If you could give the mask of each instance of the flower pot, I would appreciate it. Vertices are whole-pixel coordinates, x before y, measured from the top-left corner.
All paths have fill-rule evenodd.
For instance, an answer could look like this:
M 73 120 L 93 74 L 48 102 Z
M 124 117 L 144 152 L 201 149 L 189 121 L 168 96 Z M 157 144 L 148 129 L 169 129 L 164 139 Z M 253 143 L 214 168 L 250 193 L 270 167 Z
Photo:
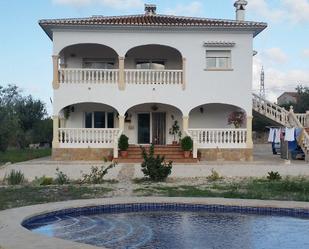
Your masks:
M 184 158 L 189 158 L 191 153 L 190 151 L 184 151 Z
M 128 157 L 128 151 L 120 151 L 120 153 L 121 157 L 125 158 Z

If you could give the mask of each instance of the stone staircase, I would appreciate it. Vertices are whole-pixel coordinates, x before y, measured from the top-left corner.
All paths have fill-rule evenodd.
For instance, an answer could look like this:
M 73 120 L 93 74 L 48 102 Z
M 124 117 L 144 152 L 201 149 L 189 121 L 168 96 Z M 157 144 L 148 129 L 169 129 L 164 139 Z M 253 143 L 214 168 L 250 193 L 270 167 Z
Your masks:
M 163 156 L 165 157 L 165 161 L 172 161 L 175 163 L 197 163 L 199 159 L 193 159 L 192 155 L 188 158 L 184 158 L 183 152 L 180 146 L 178 145 L 155 145 L 154 150 L 154 156 L 158 155 Z M 119 163 L 141 163 L 143 160 L 140 147 L 135 145 L 130 145 L 128 149 L 128 157 L 124 158 L 122 158 L 119 154 L 119 158 L 116 161 Z M 148 152 L 150 147 L 150 146 L 143 146 L 145 147 Z
M 281 107 L 253 93 L 253 110 L 261 115 L 270 119 L 280 125 L 288 127 L 302 128 L 302 134 L 298 142 L 299 146 L 301 147 L 305 154 L 306 161 L 309 162 L 309 130 L 308 123 L 306 120 L 306 114 L 298 114 L 294 112 L 292 108 L 288 111 Z

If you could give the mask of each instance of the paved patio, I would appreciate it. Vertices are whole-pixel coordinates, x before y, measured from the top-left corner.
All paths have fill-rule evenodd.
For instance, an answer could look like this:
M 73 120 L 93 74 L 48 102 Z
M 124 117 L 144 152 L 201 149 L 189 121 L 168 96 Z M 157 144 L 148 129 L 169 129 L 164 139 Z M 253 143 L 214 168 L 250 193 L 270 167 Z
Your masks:
M 259 177 L 267 175 L 267 172 L 272 171 L 277 171 L 282 175 L 301 176 L 309 176 L 309 164 L 302 161 L 293 161 L 289 162 L 280 158 L 278 155 L 272 155 L 270 145 L 256 145 L 254 152 L 254 162 L 201 162 L 197 164 L 174 164 L 171 176 L 177 178 L 200 177 L 205 177 L 211 174 L 211 170 L 214 169 L 221 175 L 225 177 Z M 42 158 L 20 163 L 13 164 L 0 167 L 0 179 L 4 179 L 2 178 L 13 169 L 20 170 L 24 173 L 26 179 L 30 181 L 37 177 L 44 176 L 55 177 L 56 169 L 57 167 L 72 179 L 79 179 L 83 173 L 88 173 L 93 165 L 98 167 L 109 164 L 96 161 L 53 161 L 49 158 Z M 110 170 L 105 179 L 117 179 L 121 178 L 127 167 L 134 168 L 130 170 L 130 178 L 136 178 L 143 177 L 141 170 L 140 164 L 120 164 Z

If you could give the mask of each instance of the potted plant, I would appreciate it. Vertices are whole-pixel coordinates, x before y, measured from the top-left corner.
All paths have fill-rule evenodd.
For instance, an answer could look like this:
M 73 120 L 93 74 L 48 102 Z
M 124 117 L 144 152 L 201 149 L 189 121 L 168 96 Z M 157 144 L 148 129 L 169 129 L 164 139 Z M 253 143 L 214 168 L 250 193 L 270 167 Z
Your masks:
M 230 112 L 228 119 L 228 125 L 233 124 L 235 128 L 240 128 L 244 122 L 244 121 L 246 117 L 245 113 L 241 111 L 235 111 L 231 113 Z
M 185 158 L 189 158 L 190 156 L 191 151 L 193 147 L 193 139 L 192 141 L 191 137 L 187 136 L 182 139 L 181 140 L 181 145 L 182 149 L 184 152 L 184 156 Z
M 128 156 L 128 152 L 127 150 L 129 146 L 129 145 L 128 141 L 129 139 L 126 135 L 122 134 L 119 139 L 118 142 L 118 149 L 119 147 L 121 157 L 125 157 L 124 158 Z
M 178 143 L 176 139 L 177 134 L 180 138 L 181 136 L 181 134 L 179 125 L 177 120 L 175 120 L 172 126 L 169 130 L 169 134 L 172 135 L 173 135 L 173 145 L 177 145 Z

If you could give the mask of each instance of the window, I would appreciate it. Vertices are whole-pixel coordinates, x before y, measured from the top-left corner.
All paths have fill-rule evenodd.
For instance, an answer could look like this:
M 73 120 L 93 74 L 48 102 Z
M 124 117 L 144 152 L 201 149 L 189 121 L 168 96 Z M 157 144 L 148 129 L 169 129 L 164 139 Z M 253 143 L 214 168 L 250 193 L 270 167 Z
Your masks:
M 105 112 L 94 112 L 94 128 L 105 128 Z
M 148 69 L 160 70 L 164 70 L 165 68 L 165 61 L 163 60 L 141 60 L 136 62 L 136 69 L 143 69 L 150 70 Z
M 92 59 L 88 58 L 84 58 L 83 61 L 83 68 L 98 69 L 114 69 L 114 60 L 110 59 L 104 59 L 94 58 Z
M 231 69 L 231 51 L 219 50 L 217 51 L 213 50 L 209 50 L 207 51 L 206 52 L 206 68 L 209 69 Z
M 114 128 L 114 113 L 112 112 L 85 112 L 85 128 Z
M 90 112 L 86 112 L 85 115 L 85 128 L 92 128 L 92 113 Z

